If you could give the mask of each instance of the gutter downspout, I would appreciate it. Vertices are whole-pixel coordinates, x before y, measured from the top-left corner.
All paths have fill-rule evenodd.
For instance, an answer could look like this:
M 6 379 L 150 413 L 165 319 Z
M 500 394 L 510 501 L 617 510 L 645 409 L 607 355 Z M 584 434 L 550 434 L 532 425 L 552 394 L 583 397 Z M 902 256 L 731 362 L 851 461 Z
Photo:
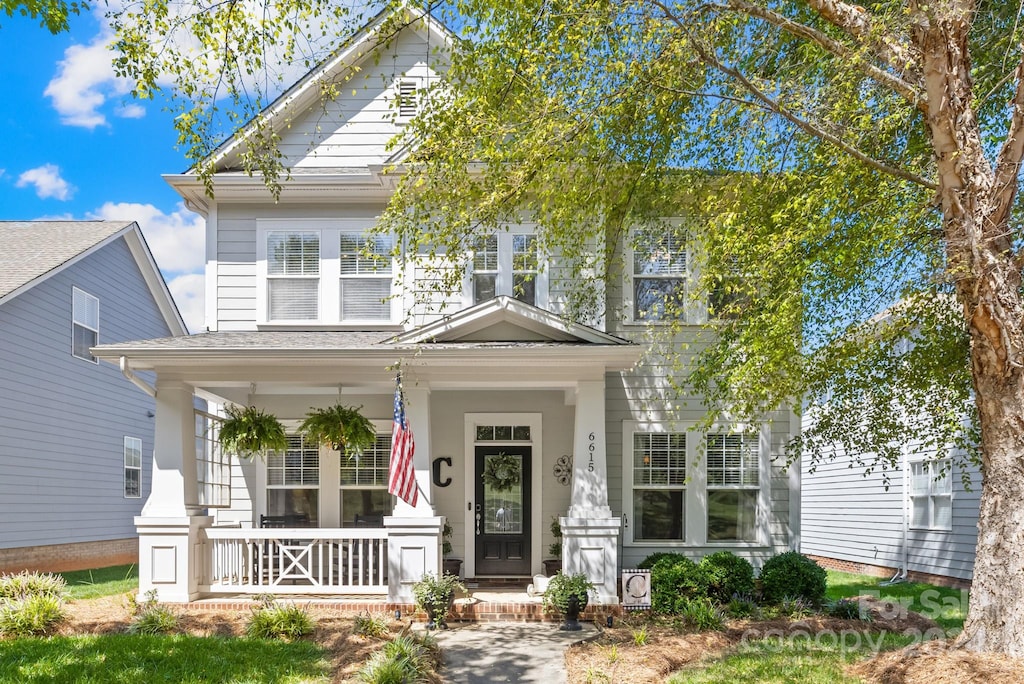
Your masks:
M 909 495 L 910 475 L 908 471 L 908 462 L 905 445 L 901 451 L 902 467 L 902 551 L 902 565 L 891 579 L 880 583 L 880 586 L 887 586 L 907 581 L 909 572 L 909 522 L 910 506 Z
M 130 381 L 151 397 L 156 398 L 157 394 L 156 389 L 147 383 L 133 372 L 128 366 L 127 358 L 121 355 L 119 362 L 120 369 L 123 375 Z

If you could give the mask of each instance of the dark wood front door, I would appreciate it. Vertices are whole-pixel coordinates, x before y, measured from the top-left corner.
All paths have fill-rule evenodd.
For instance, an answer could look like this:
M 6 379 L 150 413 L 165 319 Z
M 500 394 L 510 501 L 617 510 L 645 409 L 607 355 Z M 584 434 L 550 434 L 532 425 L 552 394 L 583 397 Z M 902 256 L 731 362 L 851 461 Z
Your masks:
M 475 451 L 476 469 L 476 508 L 474 516 L 476 560 L 476 573 L 480 575 L 529 575 L 531 570 L 530 548 L 531 510 L 530 474 L 531 470 L 531 447 L 527 446 L 477 446 Z

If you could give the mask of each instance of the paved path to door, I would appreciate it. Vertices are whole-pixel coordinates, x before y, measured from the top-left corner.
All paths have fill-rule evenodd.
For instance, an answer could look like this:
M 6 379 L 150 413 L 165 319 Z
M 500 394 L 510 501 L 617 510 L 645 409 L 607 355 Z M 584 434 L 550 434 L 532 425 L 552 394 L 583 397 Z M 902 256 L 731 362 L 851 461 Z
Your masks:
M 505 623 L 496 622 L 459 625 L 433 633 L 442 649 L 444 662 L 440 674 L 448 684 L 483 684 L 491 682 L 531 682 L 547 684 L 565 684 L 567 678 L 564 660 L 564 652 L 570 645 L 597 636 L 597 630 L 593 625 L 583 622 L 583 631 L 573 632 L 559 631 L 557 623 Z

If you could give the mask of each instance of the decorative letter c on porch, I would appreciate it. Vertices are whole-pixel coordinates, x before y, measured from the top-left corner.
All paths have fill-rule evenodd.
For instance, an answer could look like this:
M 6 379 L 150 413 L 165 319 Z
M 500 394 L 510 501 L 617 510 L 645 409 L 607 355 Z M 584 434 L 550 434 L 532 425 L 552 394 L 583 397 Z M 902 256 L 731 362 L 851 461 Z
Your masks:
M 434 485 L 440 487 L 448 487 L 452 482 L 452 477 L 446 477 L 442 482 L 441 477 L 441 464 L 443 463 L 450 467 L 452 466 L 452 457 L 437 457 L 432 464 L 432 477 Z

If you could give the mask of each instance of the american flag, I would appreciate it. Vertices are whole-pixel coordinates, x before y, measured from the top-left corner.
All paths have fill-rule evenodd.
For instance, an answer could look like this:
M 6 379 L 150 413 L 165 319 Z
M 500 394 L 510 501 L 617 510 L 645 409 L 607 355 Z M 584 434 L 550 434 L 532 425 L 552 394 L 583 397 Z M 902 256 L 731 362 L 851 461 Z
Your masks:
M 410 505 L 415 506 L 418 500 L 418 494 L 413 463 L 413 456 L 415 448 L 413 434 L 408 425 L 406 417 L 401 386 L 401 378 L 400 373 L 396 379 L 396 389 L 394 399 L 394 417 L 392 442 L 389 466 L 388 492 L 395 495 Z

